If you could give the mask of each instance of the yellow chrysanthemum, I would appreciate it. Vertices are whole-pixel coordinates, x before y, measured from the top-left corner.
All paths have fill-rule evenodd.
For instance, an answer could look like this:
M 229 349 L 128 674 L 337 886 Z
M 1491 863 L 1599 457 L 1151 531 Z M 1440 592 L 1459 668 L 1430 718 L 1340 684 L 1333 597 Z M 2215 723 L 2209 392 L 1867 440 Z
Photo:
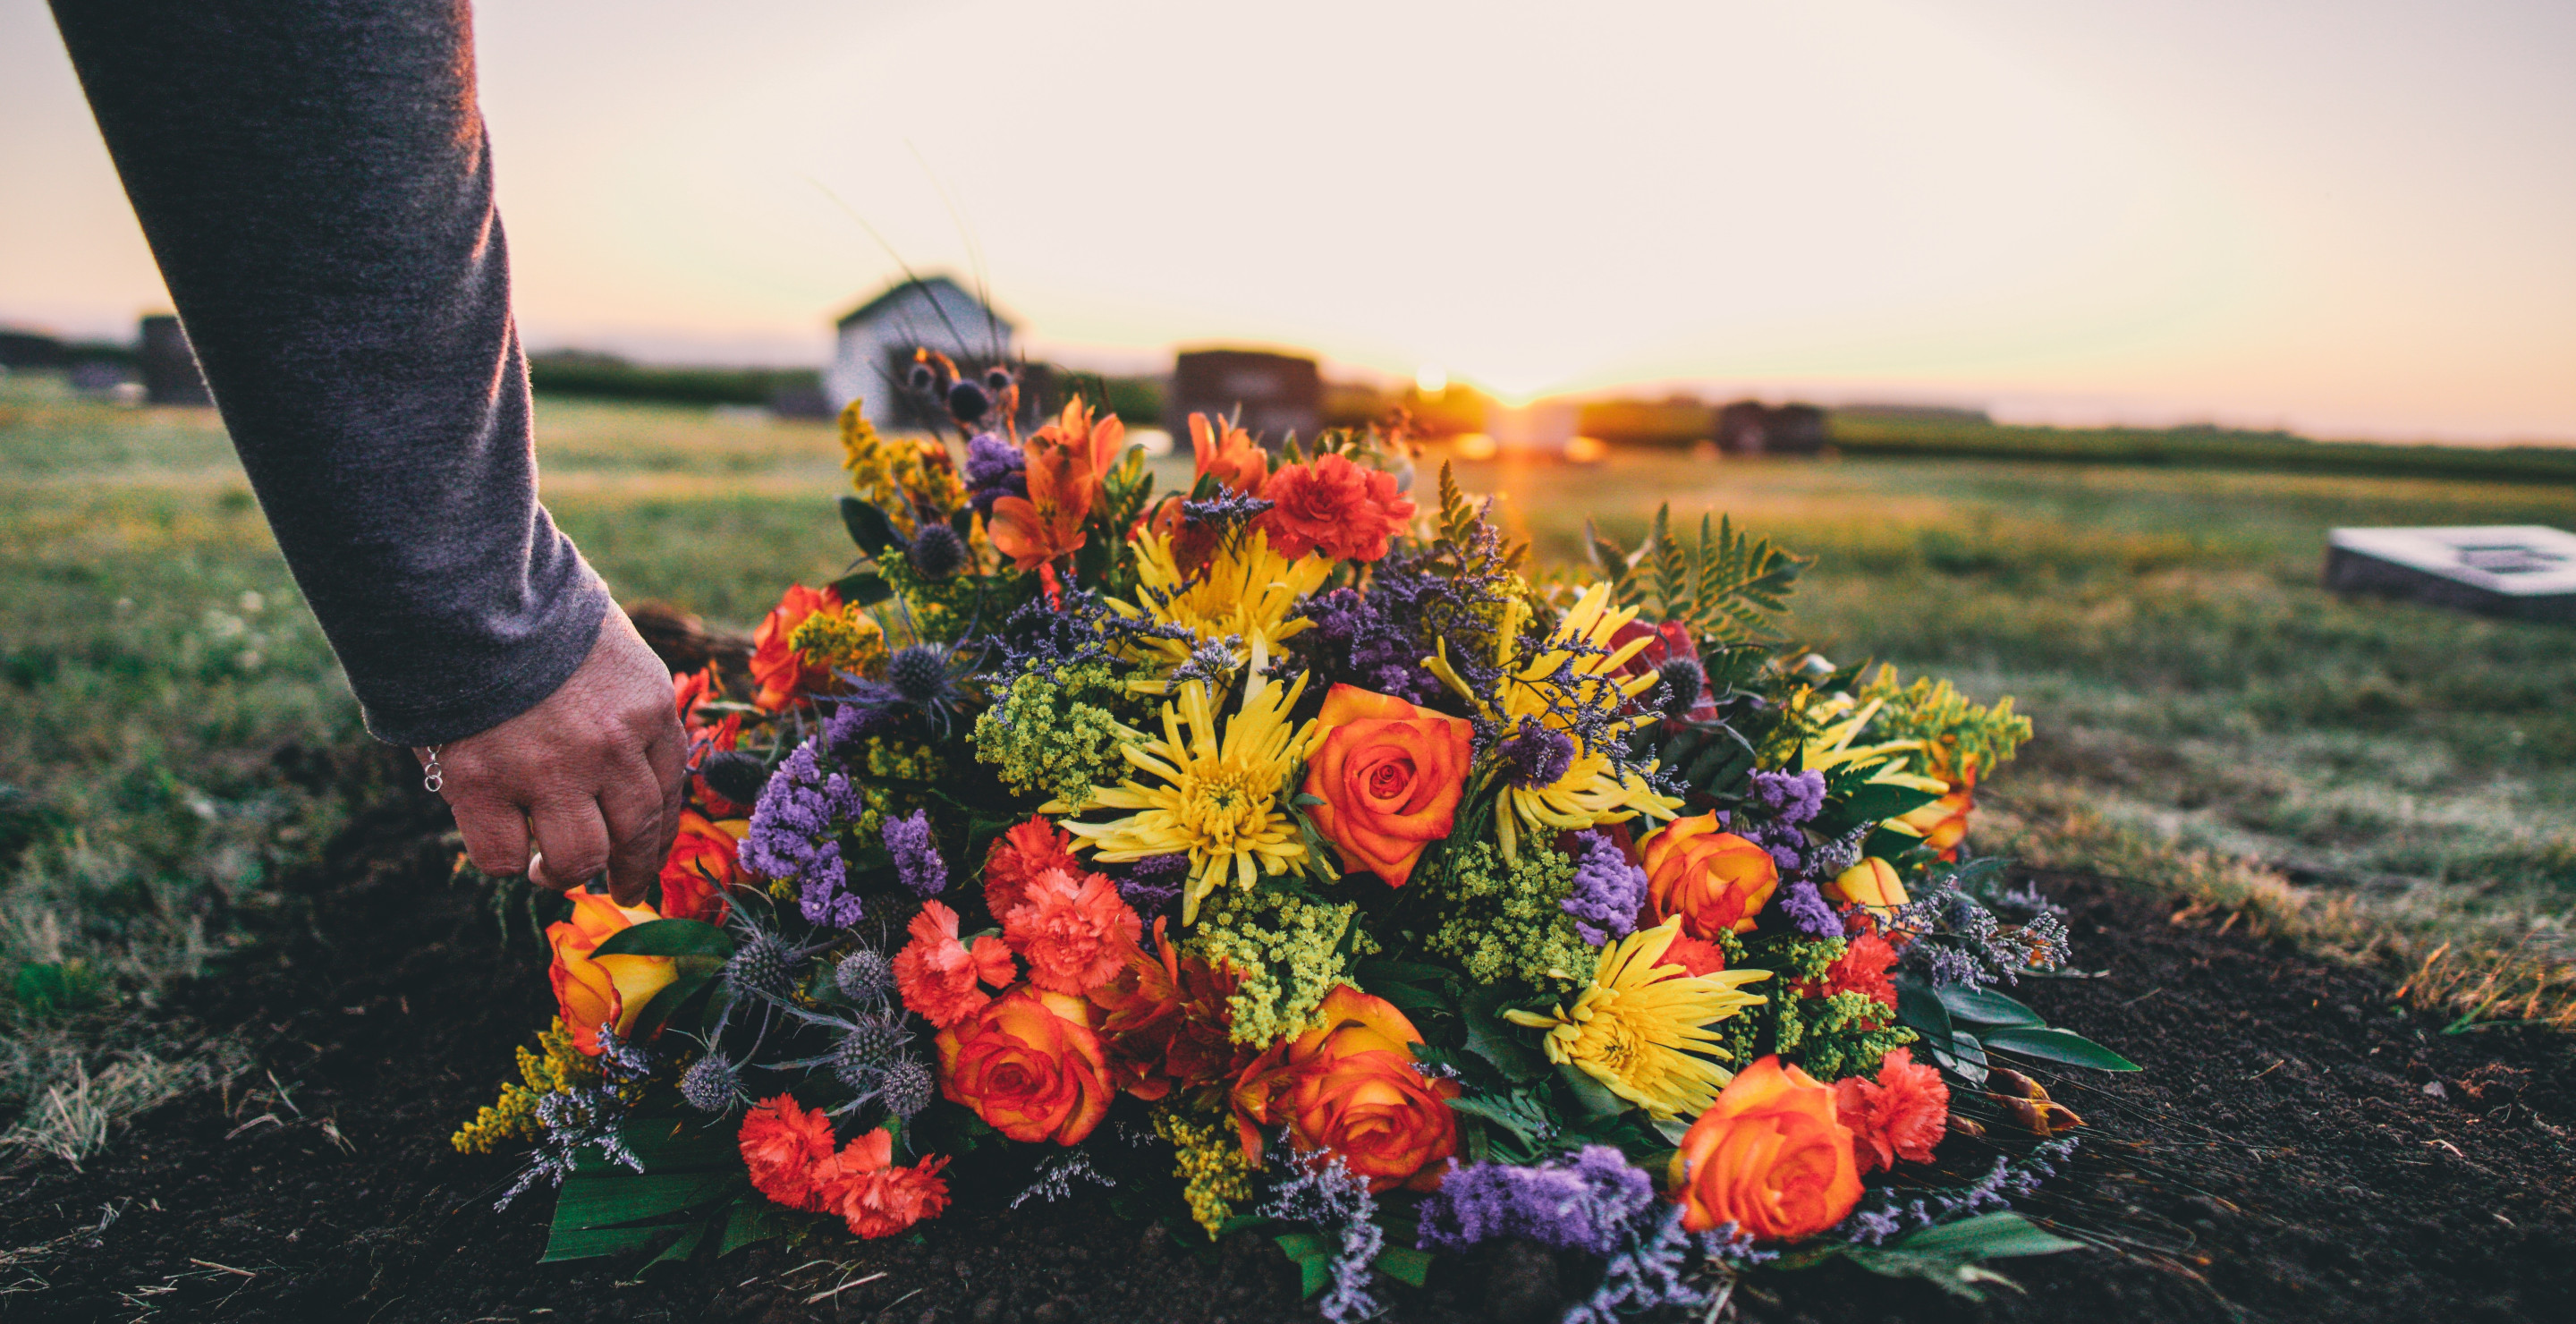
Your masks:
M 1287 619 L 1299 602 L 1316 590 L 1331 573 L 1334 562 L 1318 556 L 1287 557 L 1271 549 L 1265 532 L 1251 528 L 1226 541 L 1195 576 L 1181 570 L 1170 534 L 1150 531 L 1135 538 L 1140 606 L 1113 599 L 1108 605 L 1122 614 L 1187 627 L 1200 643 L 1238 637 L 1243 647 L 1265 654 L 1312 625 L 1308 619 Z M 1140 641 L 1140 661 L 1159 661 L 1174 667 L 1187 660 L 1194 643 L 1175 639 Z M 1157 682 L 1147 682 L 1147 692 L 1160 692 Z
M 1307 852 L 1282 805 L 1294 774 L 1317 736 L 1314 722 L 1293 730 L 1288 715 L 1307 684 L 1304 676 L 1286 688 L 1262 675 L 1267 651 L 1255 645 L 1250 683 L 1239 710 L 1219 729 L 1206 682 L 1193 680 L 1182 685 L 1177 703 L 1163 704 L 1161 739 L 1128 743 L 1120 751 L 1129 764 L 1161 782 L 1150 787 L 1133 778 L 1097 793 L 1085 808 L 1135 809 L 1129 816 L 1104 824 L 1060 823 L 1101 862 L 1126 862 L 1185 851 L 1191 860 L 1182 923 L 1194 924 L 1201 901 L 1232 873 L 1238 886 L 1249 890 L 1261 874 L 1276 875 L 1303 861 Z M 1041 813 L 1068 814 L 1074 807 L 1059 801 L 1042 806 Z
M 1906 772 L 1910 756 L 1923 750 L 1922 740 L 1902 740 L 1857 747 L 1851 743 L 1879 712 L 1885 700 L 1876 698 L 1863 705 L 1848 694 L 1838 694 L 1815 705 L 1811 715 L 1827 723 L 1803 745 L 1801 766 L 1806 770 L 1824 773 L 1843 767 L 1859 768 L 1877 767 L 1869 782 L 1896 785 L 1942 794 L 1950 790 L 1948 782 Z
M 963 506 L 967 497 L 950 454 L 938 440 L 922 437 L 883 438 L 862 412 L 862 402 L 854 399 L 839 416 L 839 431 L 845 454 L 843 462 L 858 496 L 882 510 L 897 530 L 909 539 L 915 532 L 914 508 L 943 514 Z
M 1445 638 L 1425 666 L 1509 732 L 1527 719 L 1571 737 L 1574 710 L 1608 711 L 1654 687 L 1660 679 L 1652 670 L 1622 682 L 1612 674 L 1646 645 L 1645 637 L 1611 650 L 1607 642 L 1638 615 L 1636 609 L 1610 610 L 1611 589 L 1606 583 L 1593 585 L 1562 618 L 1546 647 L 1516 662 L 1513 657 L 1528 606 L 1517 598 L 1508 605 L 1497 639 L 1495 663 L 1504 673 L 1498 697 L 1479 695 L 1449 663 Z M 1505 859 L 1517 861 L 1520 830 L 1545 835 L 1642 817 L 1671 819 L 1683 802 L 1655 792 L 1640 773 L 1619 774 L 1601 744 L 1657 719 L 1649 712 L 1611 722 L 1589 746 L 1577 739 L 1564 772 L 1548 785 L 1530 788 L 1507 782 L 1499 797 L 1496 824 Z
M 1677 916 L 1658 927 L 1634 933 L 1603 954 L 1592 985 L 1578 996 L 1570 1013 L 1560 1005 L 1549 1016 L 1515 1010 L 1504 1013 L 1515 1024 L 1549 1029 L 1542 1045 L 1551 1062 L 1575 1065 L 1616 1095 L 1642 1107 L 1657 1121 L 1694 1116 L 1707 1108 L 1734 1073 L 1699 1054 L 1728 1058 L 1709 1026 L 1767 999 L 1741 991 L 1741 985 L 1772 977 L 1768 970 L 1742 969 L 1692 977 L 1681 966 L 1657 964 L 1681 930 Z

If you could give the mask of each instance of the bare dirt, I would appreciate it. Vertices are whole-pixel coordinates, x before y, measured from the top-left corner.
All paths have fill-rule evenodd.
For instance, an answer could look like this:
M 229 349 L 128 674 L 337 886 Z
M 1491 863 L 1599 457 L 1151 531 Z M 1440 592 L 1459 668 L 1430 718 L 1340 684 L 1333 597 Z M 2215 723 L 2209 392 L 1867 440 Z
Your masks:
M 506 943 L 480 897 L 450 882 L 443 814 L 416 795 L 370 810 L 294 888 L 296 920 L 254 959 L 183 1000 L 198 1022 L 251 1042 L 259 1065 L 230 1085 L 155 1109 L 85 1167 L 23 1156 L 0 1176 L 0 1317 L 12 1320 L 803 1320 L 1068 1324 L 1072 1321 L 1305 1319 L 1288 1262 L 1255 1235 L 1194 1251 L 1162 1228 L 1118 1219 L 1097 1196 L 1009 1211 L 972 1195 L 914 1239 L 756 1246 L 719 1261 L 652 1269 L 612 1259 L 540 1266 L 548 1200 L 492 1212 L 513 1160 L 455 1154 L 447 1136 L 493 1094 L 510 1052 L 551 1014 L 540 955 L 522 934 Z M 2052 1082 L 2088 1123 L 2078 1163 L 2025 1208 L 2098 1245 L 2084 1252 L 2000 1265 L 2019 1286 L 1972 1305 L 1918 1282 L 1875 1278 L 1847 1265 L 1753 1276 L 1733 1298 L 1740 1318 L 1759 1321 L 2576 1320 L 2576 1045 L 2544 1032 L 2507 1028 L 2445 1034 L 2443 1023 L 2394 1007 L 2383 979 L 2248 939 L 2221 915 L 2193 915 L 2082 876 L 2047 876 L 2040 883 L 2072 910 L 2082 977 L 2025 984 L 2026 1002 L 2145 1064 L 2143 1073 Z M 1580 1273 L 1524 1246 L 1443 1259 L 1426 1290 L 1389 1288 L 1392 1320 L 1551 1320 Z

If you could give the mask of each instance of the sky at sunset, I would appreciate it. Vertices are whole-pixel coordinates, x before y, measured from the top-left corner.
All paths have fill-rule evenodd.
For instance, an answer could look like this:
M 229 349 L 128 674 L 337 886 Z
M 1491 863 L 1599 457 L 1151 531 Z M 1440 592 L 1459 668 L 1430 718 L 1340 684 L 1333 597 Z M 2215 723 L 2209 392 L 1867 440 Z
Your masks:
M 1512 397 L 1666 381 L 1812 398 L 1968 403 L 2043 422 L 2214 420 L 2354 437 L 2576 441 L 2576 5 L 2559 0 L 2172 0 L 2114 5 L 2037 0 L 1568 5 L 1112 0 L 1083 4 L 486 0 L 477 18 L 483 84 L 526 339 L 671 361 L 820 362 L 830 319 L 898 274 L 876 235 L 919 270 L 981 271 L 1042 352 L 1113 366 L 1183 343 L 1275 343 L 1407 377 L 1423 364 Z M 0 322 L 120 336 L 165 298 L 40 0 L 0 2 Z

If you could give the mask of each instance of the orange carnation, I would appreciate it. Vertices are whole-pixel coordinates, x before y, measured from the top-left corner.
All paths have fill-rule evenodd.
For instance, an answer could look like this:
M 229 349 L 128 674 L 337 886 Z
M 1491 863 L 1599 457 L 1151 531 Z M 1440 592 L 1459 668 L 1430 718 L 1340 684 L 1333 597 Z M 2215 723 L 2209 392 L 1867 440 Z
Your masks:
M 958 915 L 943 903 L 930 899 L 908 924 L 909 941 L 892 962 L 898 991 L 905 1006 L 943 1029 L 986 1005 L 990 998 L 977 985 L 1006 986 L 1014 979 L 1017 970 L 1004 943 L 987 938 L 970 945 L 960 942 Z
M 755 1189 L 774 1203 L 803 1210 L 816 1207 L 815 1165 L 834 1156 L 834 1135 L 831 1123 L 823 1111 L 802 1109 L 791 1095 L 783 1094 L 757 1103 L 746 1114 L 738 1133 L 738 1146 Z
M 1116 1094 L 1105 1052 L 1089 1023 L 1090 1005 L 1077 997 L 1017 987 L 941 1031 L 935 1039 L 942 1096 L 967 1107 L 1009 1139 L 1026 1143 L 1050 1140 L 1062 1145 L 1078 1144 L 1098 1125 Z
M 570 894 L 573 916 L 549 926 L 546 934 L 554 956 L 548 976 L 558 1002 L 558 1011 L 580 1051 L 593 1056 L 601 1051 L 597 1036 L 602 1025 L 613 1026 L 618 1035 L 626 1034 L 647 1002 L 677 977 L 671 957 L 627 955 L 594 956 L 595 949 L 615 934 L 635 924 L 662 918 L 651 906 L 622 907 L 606 896 L 584 891 Z
M 1777 866 L 1768 851 L 1743 837 L 1717 830 L 1714 812 L 1675 821 L 1646 841 L 1643 862 L 1648 875 L 1648 903 L 1652 923 L 1681 915 L 1686 934 L 1714 942 L 1720 934 L 1749 932 L 1778 885 Z
M 1394 1005 L 1345 985 L 1335 988 L 1321 1008 L 1324 1026 L 1272 1047 L 1242 1072 L 1231 1098 L 1246 1160 L 1260 1164 L 1263 1127 L 1286 1125 L 1292 1147 L 1342 1156 L 1350 1172 L 1368 1179 L 1378 1193 L 1401 1185 L 1420 1190 L 1436 1189 L 1446 1170 L 1439 1163 L 1457 1152 L 1456 1118 L 1446 1101 L 1462 1093 L 1455 1081 L 1422 1076 L 1410 1051 L 1423 1038 Z
M 1025 900 L 1002 917 L 1005 943 L 1029 963 L 1029 982 L 1041 990 L 1080 996 L 1105 982 L 1123 966 L 1141 937 L 1141 921 L 1110 880 L 1096 873 L 1077 874 L 1058 867 L 1037 876 L 1025 891 Z
M 1246 496 L 1261 496 L 1266 481 L 1270 456 L 1245 429 L 1229 427 L 1222 430 L 1204 414 L 1194 413 L 1188 419 L 1196 465 L 1195 477 L 1215 476 L 1225 487 Z
M 1896 1161 L 1929 1162 L 1947 1129 L 1949 1090 L 1935 1067 L 1913 1063 L 1908 1047 L 1891 1048 L 1883 1057 L 1875 1082 L 1856 1076 L 1837 1081 L 1833 1086 L 1838 1119 L 1853 1132 L 1860 1172 L 1892 1168 Z
M 1683 1226 L 1692 1232 L 1709 1231 L 1730 1223 L 1759 1240 L 1796 1240 L 1834 1226 L 1847 1216 L 1862 1196 L 1851 1131 L 1837 1117 L 1835 1090 L 1768 1055 L 1737 1074 L 1685 1134 L 1671 1162 L 1668 1185 L 1684 1208 Z
M 1338 849 L 1345 871 L 1369 871 L 1394 887 L 1403 887 L 1426 845 L 1450 835 L 1471 757 L 1473 728 L 1467 721 L 1418 707 L 1402 699 L 1336 683 L 1328 693 L 1317 721 L 1326 734 L 1309 760 L 1303 791 L 1324 801 L 1310 810 L 1318 831 Z
M 1681 966 L 1691 976 L 1702 976 L 1723 971 L 1727 968 L 1724 950 L 1718 944 L 1693 937 L 1686 933 L 1679 933 L 1674 937 L 1659 964 Z
M 892 1235 L 944 1212 L 949 1200 L 946 1180 L 936 1175 L 948 1160 L 936 1155 L 910 1167 L 892 1164 L 892 1135 L 883 1126 L 853 1139 L 838 1153 L 816 1162 L 813 1172 L 814 1199 L 812 1209 L 841 1215 L 853 1235 L 873 1239 Z
M 1338 454 L 1325 454 L 1309 464 L 1288 466 L 1269 476 L 1260 495 L 1274 504 L 1256 523 L 1268 532 L 1271 547 L 1292 559 L 1317 550 L 1330 558 L 1373 562 L 1386 556 L 1392 536 L 1403 532 L 1416 512 L 1416 504 L 1400 495 L 1394 474 L 1367 469 Z
M 777 712 L 804 701 L 808 693 L 831 682 L 832 674 L 827 666 L 816 665 L 789 645 L 789 637 L 799 625 L 818 611 L 836 611 L 843 605 L 837 591 L 827 586 L 819 590 L 791 584 L 778 606 L 768 613 L 754 632 L 754 653 L 749 666 L 754 680 L 760 686 L 753 703 L 764 711 Z
M 1029 881 L 1053 869 L 1080 874 L 1083 865 L 1072 852 L 1073 838 L 1042 815 L 1033 815 L 1030 819 L 1007 830 L 988 850 L 983 877 L 985 901 L 997 920 L 1022 903 Z
M 748 826 L 744 819 L 712 820 L 695 809 L 684 809 L 672 849 L 660 873 L 661 917 L 695 919 L 722 925 L 730 909 L 724 893 L 744 883 L 738 860 L 739 839 Z
M 1120 1087 L 1137 1098 L 1155 1102 L 1175 1090 L 1203 1091 L 1233 1079 L 1254 1055 L 1231 1039 L 1228 1002 L 1241 980 L 1230 966 L 1196 957 L 1181 959 L 1164 933 L 1167 919 L 1156 919 L 1156 956 L 1131 946 L 1125 966 L 1086 995 L 1097 1012 L 1097 1029 Z

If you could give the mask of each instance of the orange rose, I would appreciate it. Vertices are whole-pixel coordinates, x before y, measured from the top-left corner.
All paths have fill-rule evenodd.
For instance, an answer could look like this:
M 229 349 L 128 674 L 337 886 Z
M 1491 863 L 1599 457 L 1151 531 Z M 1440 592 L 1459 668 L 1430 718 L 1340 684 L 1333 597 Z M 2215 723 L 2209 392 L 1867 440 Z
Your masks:
M 802 701 L 805 694 L 832 681 L 830 668 L 812 663 L 788 644 L 794 630 L 817 611 L 836 611 L 843 605 L 837 592 L 828 586 L 819 590 L 791 584 L 779 604 L 763 620 L 754 632 L 755 651 L 749 666 L 754 680 L 760 686 L 753 703 L 765 711 L 777 712 Z
M 1447 1101 L 1462 1092 L 1454 1080 L 1425 1078 L 1415 1065 L 1410 1046 L 1423 1040 L 1407 1018 L 1391 1004 L 1345 985 L 1334 989 L 1321 1007 L 1325 1026 L 1273 1047 L 1244 1071 L 1232 1094 L 1238 1129 L 1247 1160 L 1260 1164 L 1261 1128 L 1285 1124 L 1293 1148 L 1334 1153 L 1379 1193 L 1400 1185 L 1419 1190 L 1435 1189 L 1446 1171 L 1439 1162 L 1457 1152 L 1457 1123 Z
M 1022 987 L 1015 989 L 940 1032 L 935 1040 L 943 1097 L 966 1106 L 1008 1138 L 1028 1144 L 1049 1139 L 1066 1146 L 1081 1142 L 1103 1118 L 1116 1092 L 1105 1053 L 1089 1022 L 1089 1005 L 1080 998 Z
M 1973 795 L 1976 779 L 1973 763 L 1951 785 L 1950 791 L 1941 798 L 1890 821 L 1890 825 L 1917 834 L 1944 860 L 1954 860 L 1965 835 L 1970 814 L 1974 807 Z
M 1467 721 L 1419 708 L 1398 698 L 1338 683 L 1328 692 L 1318 720 L 1327 733 L 1310 759 L 1303 791 L 1324 801 L 1310 811 L 1318 831 L 1338 848 L 1345 872 L 1366 870 L 1394 887 L 1403 887 L 1426 844 L 1449 835 L 1471 757 L 1472 727 Z
M 1751 931 L 1778 884 L 1777 865 L 1766 850 L 1743 837 L 1717 830 L 1714 812 L 1673 822 L 1646 842 L 1643 862 L 1649 876 L 1648 900 L 1654 923 L 1680 914 L 1686 934 L 1713 942 L 1722 933 Z
M 723 923 L 730 908 L 724 894 L 744 883 L 738 860 L 739 840 L 749 827 L 745 819 L 712 820 L 695 809 L 683 810 L 677 837 L 660 873 L 662 917 L 696 919 L 715 924 Z
M 620 907 L 608 897 L 586 891 L 570 894 L 574 909 L 571 919 L 550 925 L 546 933 L 555 957 L 548 975 L 558 1001 L 559 1015 L 571 1030 L 575 1044 L 587 1055 L 601 1052 L 597 1037 L 602 1025 L 612 1026 L 619 1035 L 627 1034 L 644 1005 L 677 977 L 673 958 L 630 955 L 592 956 L 593 952 L 611 936 L 633 925 L 663 918 L 650 907 Z
M 1858 905 L 1884 914 L 1908 903 L 1909 896 L 1893 867 L 1879 857 L 1870 855 L 1839 874 L 1821 889 L 1826 898 L 1839 903 Z
M 1768 1055 L 1739 1073 L 1685 1134 L 1670 1164 L 1669 1185 L 1684 1209 L 1683 1227 L 1706 1232 L 1728 1223 L 1760 1240 L 1795 1240 L 1835 1226 L 1847 1216 L 1862 1196 L 1852 1133 L 1838 1118 L 1835 1090 Z

